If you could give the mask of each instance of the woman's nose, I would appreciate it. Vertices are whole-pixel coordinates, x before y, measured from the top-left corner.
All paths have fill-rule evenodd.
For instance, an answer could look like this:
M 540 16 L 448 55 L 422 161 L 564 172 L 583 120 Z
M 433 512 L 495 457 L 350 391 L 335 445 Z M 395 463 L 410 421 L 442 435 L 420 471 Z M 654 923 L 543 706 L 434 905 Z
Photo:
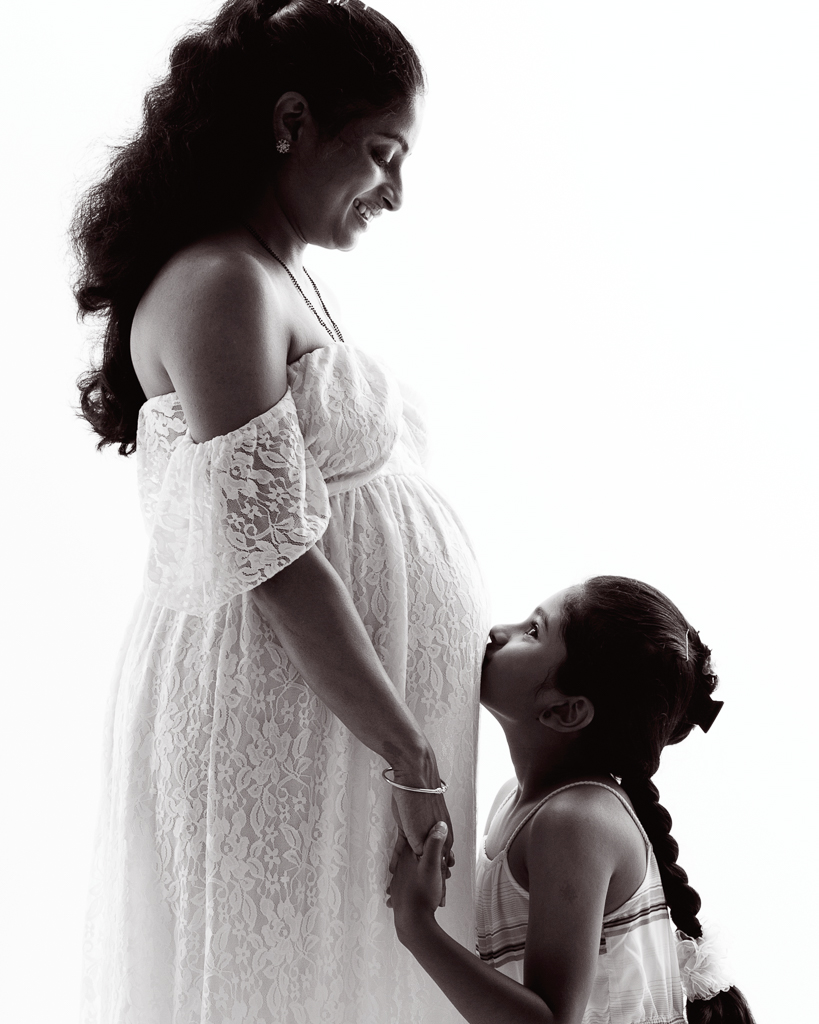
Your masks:
M 403 181 L 400 171 L 396 170 L 391 175 L 382 197 L 384 205 L 388 211 L 396 212 L 400 209 L 403 203 Z

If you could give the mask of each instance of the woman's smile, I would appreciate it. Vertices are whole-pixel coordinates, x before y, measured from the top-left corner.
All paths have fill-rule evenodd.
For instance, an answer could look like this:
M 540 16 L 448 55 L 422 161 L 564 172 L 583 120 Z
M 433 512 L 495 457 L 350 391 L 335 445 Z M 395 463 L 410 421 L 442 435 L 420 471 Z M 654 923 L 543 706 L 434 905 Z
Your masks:
M 366 226 L 373 219 L 382 213 L 383 207 L 372 202 L 358 198 L 356 198 L 353 203 L 355 211 Z

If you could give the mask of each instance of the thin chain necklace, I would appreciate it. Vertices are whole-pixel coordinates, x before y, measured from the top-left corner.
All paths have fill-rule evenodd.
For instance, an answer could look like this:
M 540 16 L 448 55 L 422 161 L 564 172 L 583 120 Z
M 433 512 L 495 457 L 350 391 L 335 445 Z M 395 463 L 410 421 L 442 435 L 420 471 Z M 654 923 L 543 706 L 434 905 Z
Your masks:
M 248 231 L 265 250 L 281 265 L 304 300 L 307 305 L 323 328 L 327 331 L 334 343 L 336 338 L 326 323 L 321 317 L 313 304 L 304 292 L 295 277 L 286 264 L 265 242 L 249 224 L 244 224 Z M 344 343 L 343 335 L 328 310 L 319 290 L 311 276 L 303 265 L 302 269 L 315 291 L 324 312 L 331 324 L 339 340 Z

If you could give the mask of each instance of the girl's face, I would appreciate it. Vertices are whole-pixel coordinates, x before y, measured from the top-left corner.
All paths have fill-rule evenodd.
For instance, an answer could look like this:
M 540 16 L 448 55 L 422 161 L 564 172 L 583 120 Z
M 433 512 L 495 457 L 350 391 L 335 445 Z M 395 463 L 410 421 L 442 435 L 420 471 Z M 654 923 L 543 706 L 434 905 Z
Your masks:
M 513 720 L 536 719 L 538 715 L 536 698 L 545 681 L 551 677 L 566 657 L 566 648 L 562 635 L 563 607 L 568 590 L 563 590 L 540 604 L 527 619 L 518 624 L 492 626 L 483 664 L 481 680 L 481 703 L 498 718 Z
M 306 243 L 344 250 L 354 247 L 360 237 L 383 211 L 398 211 L 403 201 L 402 165 L 414 147 L 420 130 L 423 99 L 419 96 L 401 108 L 385 111 L 359 119 L 346 126 L 336 138 L 324 139 L 311 120 L 305 123 L 290 153 L 282 158 L 277 188 L 280 205 L 297 235 Z

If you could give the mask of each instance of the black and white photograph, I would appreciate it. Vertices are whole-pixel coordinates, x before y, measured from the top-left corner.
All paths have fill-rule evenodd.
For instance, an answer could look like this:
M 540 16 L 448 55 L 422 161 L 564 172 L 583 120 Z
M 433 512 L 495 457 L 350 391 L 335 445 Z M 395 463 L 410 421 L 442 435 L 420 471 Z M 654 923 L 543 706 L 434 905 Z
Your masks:
M 816 877 L 819 440 L 819 8 L 809 2 L 465 0 L 76 0 L 7 11 L 2 42 L 4 290 L 7 339 L 3 772 L 6 808 L 3 1019 L 26 1024 L 759 1024 L 810 1020 Z

